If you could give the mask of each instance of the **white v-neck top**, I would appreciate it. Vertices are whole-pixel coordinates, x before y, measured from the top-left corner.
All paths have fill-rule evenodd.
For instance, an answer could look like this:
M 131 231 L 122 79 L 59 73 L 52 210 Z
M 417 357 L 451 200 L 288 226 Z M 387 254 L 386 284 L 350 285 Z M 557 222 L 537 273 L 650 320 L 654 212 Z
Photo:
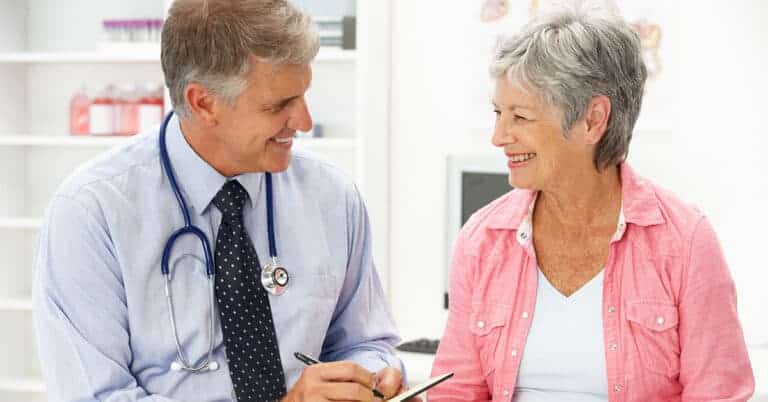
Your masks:
M 566 297 L 555 289 L 539 269 L 536 302 L 529 334 L 522 356 L 517 383 L 513 398 L 513 402 L 584 402 L 607 401 L 607 381 L 602 316 L 603 270 L 570 297 Z

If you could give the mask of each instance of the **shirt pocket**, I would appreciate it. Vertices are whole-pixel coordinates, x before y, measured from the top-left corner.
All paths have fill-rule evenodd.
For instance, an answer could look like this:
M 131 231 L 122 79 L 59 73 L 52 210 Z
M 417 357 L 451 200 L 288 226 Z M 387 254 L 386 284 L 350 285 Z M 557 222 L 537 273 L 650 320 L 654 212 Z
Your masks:
M 505 329 L 507 325 L 511 310 L 511 306 L 497 305 L 473 305 L 470 316 L 469 325 L 469 330 L 472 335 L 475 346 L 478 350 L 483 374 L 486 378 L 493 373 L 497 366 L 502 363 L 497 357 L 500 351 L 499 349 Z
M 628 302 L 627 309 L 627 319 L 629 323 L 629 328 L 642 361 L 648 370 L 671 378 L 678 376 L 680 372 L 680 353 L 679 334 L 677 329 L 679 321 L 679 313 L 676 305 L 663 302 L 641 301 Z

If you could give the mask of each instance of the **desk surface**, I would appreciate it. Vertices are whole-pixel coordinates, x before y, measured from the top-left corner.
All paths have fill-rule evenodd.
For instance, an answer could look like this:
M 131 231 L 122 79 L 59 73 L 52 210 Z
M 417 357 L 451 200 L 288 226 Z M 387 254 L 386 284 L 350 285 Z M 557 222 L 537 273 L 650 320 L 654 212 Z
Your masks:
M 750 348 L 749 353 L 755 377 L 756 385 L 756 390 L 751 402 L 768 402 L 768 347 Z M 432 363 L 435 355 L 404 352 L 397 352 L 407 368 L 408 382 L 412 385 L 424 381 L 430 377 Z

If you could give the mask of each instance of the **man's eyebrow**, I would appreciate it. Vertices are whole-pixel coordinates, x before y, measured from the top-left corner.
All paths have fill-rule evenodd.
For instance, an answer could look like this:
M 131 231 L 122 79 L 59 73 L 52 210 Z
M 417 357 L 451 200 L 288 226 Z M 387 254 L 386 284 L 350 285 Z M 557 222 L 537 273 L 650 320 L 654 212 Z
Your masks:
M 297 96 L 292 96 L 275 102 L 269 103 L 264 104 L 264 107 L 274 107 L 281 106 L 279 107 L 285 106 L 292 101 L 300 97 L 299 95 L 295 95 Z

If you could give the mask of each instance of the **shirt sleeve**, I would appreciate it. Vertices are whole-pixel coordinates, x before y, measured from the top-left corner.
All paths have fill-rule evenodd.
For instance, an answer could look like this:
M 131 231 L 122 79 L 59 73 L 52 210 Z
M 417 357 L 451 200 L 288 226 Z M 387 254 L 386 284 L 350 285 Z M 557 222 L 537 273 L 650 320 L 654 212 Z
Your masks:
M 454 372 L 454 377 L 428 392 L 428 401 L 490 401 L 490 395 L 487 384 L 482 372 L 479 354 L 469 328 L 470 307 L 472 294 L 469 284 L 475 283 L 473 278 L 476 259 L 467 254 L 469 246 L 467 226 L 464 227 L 455 244 L 451 268 L 449 293 L 450 299 L 448 320 L 432 367 L 432 377 L 448 372 Z
M 693 235 L 681 292 L 679 308 L 680 318 L 679 330 L 681 350 L 681 366 L 680 381 L 683 386 L 682 401 L 747 401 L 754 391 L 755 383 L 741 327 L 738 319 L 735 288 L 717 238 L 707 219 L 702 217 Z
M 81 201 L 58 195 L 52 202 L 41 234 L 36 262 L 36 280 L 33 295 L 39 354 L 50 401 L 142 401 L 173 402 L 174 400 L 155 395 L 149 395 L 138 385 L 129 368 L 132 357 L 129 341 L 126 298 L 119 267 L 104 219 L 87 209 Z
M 386 367 L 396 367 L 405 375 L 404 367 L 394 351 L 394 347 L 400 340 L 382 285 L 373 261 L 369 218 L 363 201 L 357 189 L 353 187 L 349 192 L 346 203 L 347 217 L 347 234 L 348 252 L 346 274 L 339 298 L 323 346 L 321 360 L 330 361 L 351 360 L 372 372 L 376 372 Z

